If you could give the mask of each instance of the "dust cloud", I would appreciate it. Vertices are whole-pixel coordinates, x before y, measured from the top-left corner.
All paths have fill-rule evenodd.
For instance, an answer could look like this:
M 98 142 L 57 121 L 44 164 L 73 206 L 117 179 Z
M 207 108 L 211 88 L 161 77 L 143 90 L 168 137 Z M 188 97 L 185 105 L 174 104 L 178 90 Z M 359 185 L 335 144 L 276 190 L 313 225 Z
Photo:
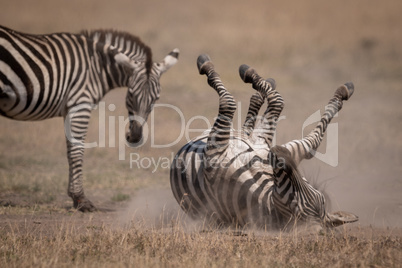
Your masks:
M 134 197 L 130 201 L 128 205 L 120 214 L 118 218 L 119 226 L 125 228 L 137 228 L 170 229 L 178 226 L 184 230 L 190 231 L 202 228 L 203 223 L 200 221 L 196 221 L 192 219 L 182 211 L 174 198 L 170 188 L 161 188 L 157 189 L 149 188 L 145 188 L 137 191 Z

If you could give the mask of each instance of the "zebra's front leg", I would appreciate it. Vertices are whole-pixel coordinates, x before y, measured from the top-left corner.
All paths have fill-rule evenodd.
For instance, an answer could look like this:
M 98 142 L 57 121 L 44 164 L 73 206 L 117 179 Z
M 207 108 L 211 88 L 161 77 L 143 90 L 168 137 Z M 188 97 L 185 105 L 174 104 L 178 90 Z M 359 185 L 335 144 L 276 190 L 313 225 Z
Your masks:
M 208 83 L 211 87 L 215 89 L 219 96 L 219 111 L 218 116 L 209 135 L 206 148 L 207 156 L 209 152 L 214 151 L 214 153 L 219 152 L 223 152 L 227 147 L 229 143 L 230 138 L 230 134 L 232 123 L 233 117 L 236 110 L 236 105 L 234 97 L 227 91 L 222 82 L 218 74 L 215 70 L 212 62 L 208 55 L 203 54 L 198 57 L 197 62 L 198 69 L 200 74 L 205 74 L 208 78 Z
M 69 166 L 69 175 L 68 194 L 73 200 L 74 208 L 75 208 L 83 212 L 91 212 L 96 210 L 96 208 L 90 200 L 84 195 L 83 180 L 83 170 L 84 144 L 85 137 L 86 135 L 90 117 L 90 109 L 85 105 L 79 109 L 73 109 L 76 111 L 70 113 L 65 119 L 65 128 L 67 144 L 67 154 Z
M 352 95 L 354 91 L 354 87 L 353 83 L 349 82 L 339 87 L 335 92 L 334 96 L 330 100 L 328 104 L 325 108 L 325 111 L 317 125 L 308 135 L 301 140 L 297 140 L 289 142 L 283 145 L 290 151 L 292 157 L 297 165 L 304 159 L 308 159 L 313 157 L 315 153 L 322 141 L 324 135 L 326 131 L 328 125 L 331 121 L 334 116 L 341 110 L 344 100 L 348 100 Z
M 242 79 L 246 83 L 252 83 L 254 89 L 256 89 L 263 97 L 267 99 L 267 108 L 262 118 L 261 125 L 261 129 L 258 130 L 257 137 L 265 141 L 269 148 L 272 147 L 272 141 L 276 131 L 276 128 L 279 117 L 284 107 L 284 101 L 282 97 L 276 90 L 276 83 L 274 79 L 270 78 L 265 80 L 261 77 L 258 74 L 255 70 L 244 64 L 239 67 L 239 73 Z

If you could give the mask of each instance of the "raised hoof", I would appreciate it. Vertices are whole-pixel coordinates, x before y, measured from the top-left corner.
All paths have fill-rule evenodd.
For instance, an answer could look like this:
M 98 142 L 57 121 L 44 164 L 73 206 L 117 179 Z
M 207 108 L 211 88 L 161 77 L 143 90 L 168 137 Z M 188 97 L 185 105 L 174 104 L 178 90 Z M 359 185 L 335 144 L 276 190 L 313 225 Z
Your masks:
M 180 50 L 177 48 L 174 49 L 174 50 L 169 53 L 169 55 L 177 59 L 179 58 Z
M 74 200 L 73 199 L 74 204 L 74 208 L 82 212 L 92 212 L 97 211 L 97 209 L 90 200 L 85 197 L 81 198 L 78 198 Z
M 354 84 L 352 82 L 348 82 L 341 86 L 337 89 L 337 93 L 341 95 L 342 99 L 343 100 L 347 100 L 353 95 L 354 89 Z
M 239 68 L 239 74 L 242 80 L 246 83 L 252 83 L 253 81 L 252 76 L 255 72 L 256 71 L 249 66 L 245 64 L 242 64 Z
M 201 54 L 197 59 L 197 66 L 200 74 L 207 74 L 210 69 L 213 68 L 213 65 L 210 58 L 207 54 Z

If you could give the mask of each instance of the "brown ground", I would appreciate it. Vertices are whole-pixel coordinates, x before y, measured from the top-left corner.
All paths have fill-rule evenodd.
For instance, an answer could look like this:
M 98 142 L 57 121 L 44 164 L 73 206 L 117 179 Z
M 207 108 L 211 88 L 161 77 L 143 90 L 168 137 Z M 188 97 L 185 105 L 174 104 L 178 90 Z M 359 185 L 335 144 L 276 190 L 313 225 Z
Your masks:
M 99 112 L 94 110 L 87 141 L 99 141 L 99 128 L 106 127 L 106 148 L 87 149 L 85 153 L 85 191 L 101 212 L 82 214 L 71 209 L 72 203 L 65 193 L 68 173 L 62 119 L 58 118 L 41 122 L 18 122 L 0 118 L 0 239 L 0 260 L 11 266 L 30 266 L 36 264 L 43 266 L 68 265 L 102 266 L 139 264 L 153 266 L 197 264 L 201 266 L 254 265 L 270 263 L 279 266 L 397 266 L 401 264 L 402 190 L 402 105 L 402 36 L 400 32 L 402 22 L 400 1 L 339 1 L 325 2 L 314 0 L 298 1 L 291 5 L 282 1 L 197 1 L 124 1 L 25 1 L 15 0 L 3 4 L 0 10 L 1 24 L 20 31 L 38 34 L 63 31 L 76 32 L 82 29 L 111 28 L 128 31 L 141 37 L 153 50 L 155 60 L 161 60 L 171 49 L 178 47 L 181 51 L 179 63 L 166 73 L 161 80 L 163 91 L 158 103 L 177 107 L 179 112 L 168 107 L 155 108 L 155 124 L 151 126 L 147 144 L 138 149 L 125 148 L 125 160 L 119 160 L 118 137 L 114 148 L 109 145 L 109 118 L 114 116 L 117 137 L 119 116 L 126 116 L 124 105 L 124 88 L 105 96 L 106 107 L 113 103 L 118 107 L 114 112 L 106 111 L 106 123 L 99 124 Z M 226 234 L 200 235 L 198 227 L 182 219 L 170 192 L 168 163 L 174 153 L 187 142 L 186 135 L 167 148 L 153 148 L 151 141 L 158 145 L 172 143 L 179 137 L 182 121 L 193 129 L 205 129 L 209 125 L 201 120 L 189 121 L 196 116 L 205 116 L 210 124 L 217 111 L 217 95 L 197 72 L 195 61 L 200 52 L 209 54 L 227 87 L 239 102 L 240 122 L 245 116 L 251 87 L 242 83 L 238 75 L 238 67 L 245 63 L 255 68 L 261 75 L 274 78 L 285 100 L 284 119 L 279 122 L 277 140 L 278 144 L 302 137 L 302 125 L 308 117 L 325 105 L 338 85 L 348 81 L 354 81 L 355 93 L 334 120 L 338 127 L 338 165 L 334 167 L 315 159 L 302 163 L 301 169 L 308 178 L 321 186 L 330 197 L 332 210 L 345 210 L 359 215 L 359 222 L 349 225 L 333 238 L 318 237 L 298 239 L 297 235 L 291 234 L 289 248 L 281 248 L 281 236 L 277 234 L 252 240 L 250 233 L 244 241 Z M 266 261 L 241 259 L 247 252 L 266 256 Z M 142 160 L 143 167 L 130 166 L 130 153 Z M 145 259 L 136 259 L 139 242 L 147 240 L 143 246 Z M 285 252 L 279 261 L 270 261 L 269 250 L 275 254 Z M 158 168 L 147 166 L 152 160 L 161 162 Z M 202 254 L 213 256 L 210 263 L 202 258 Z M 182 224 L 184 232 L 172 230 Z M 259 243 L 272 246 L 263 251 Z M 320 257 L 310 262 L 310 254 Z M 199 256 L 191 255 L 197 250 L 202 251 Z M 184 237 L 181 244 L 177 240 L 183 233 Z M 121 253 L 110 251 L 115 246 Z M 325 142 L 320 151 L 325 154 Z M 190 138 L 200 133 L 191 132 Z M 150 227 L 155 218 L 157 225 Z M 305 252 L 304 258 L 296 253 Z M 86 246 L 94 251 L 85 251 Z

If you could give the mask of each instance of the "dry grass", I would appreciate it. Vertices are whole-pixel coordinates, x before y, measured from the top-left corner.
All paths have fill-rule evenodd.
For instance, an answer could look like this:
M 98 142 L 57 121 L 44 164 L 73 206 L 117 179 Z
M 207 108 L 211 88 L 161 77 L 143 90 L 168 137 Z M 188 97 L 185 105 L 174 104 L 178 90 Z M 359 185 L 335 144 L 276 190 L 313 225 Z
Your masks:
M 62 219 L 55 221 L 51 219 L 58 216 L 57 212 L 46 216 L 34 213 L 25 224 L 10 216 L 7 225 L 2 223 L 0 255 L 1 262 L 9 267 L 26 267 L 31 266 L 52 267 L 82 266 L 89 267 L 180 267 L 196 266 L 201 267 L 313 267 L 399 267 L 401 260 L 401 233 L 394 229 L 385 230 L 368 227 L 344 228 L 336 232 L 308 234 L 302 232 L 280 233 L 271 233 L 260 231 L 207 230 L 200 225 L 184 224 L 182 219 L 173 219 L 164 225 L 157 227 L 150 227 L 149 222 L 135 221 L 125 225 L 109 215 L 85 215 L 74 213 L 70 215 L 62 215 Z
M 106 130 L 106 147 L 86 149 L 84 171 L 86 193 L 102 211 L 90 214 L 80 214 L 71 209 L 72 203 L 66 193 L 68 170 L 62 119 L 58 118 L 41 122 L 18 122 L 0 118 L 0 216 L 0 260 L 2 267 L 61 266 L 109 267 L 114 266 L 186 266 L 217 267 L 226 266 L 345 267 L 399 267 L 401 262 L 402 190 L 402 131 L 400 123 L 402 119 L 402 46 L 400 0 L 381 2 L 371 0 L 323 2 L 316 0 L 297 1 L 291 4 L 284 1 L 199 1 L 110 1 L 100 0 L 77 1 L 30 1 L 15 0 L 3 4 L 0 10 L 1 24 L 24 32 L 41 33 L 64 31 L 77 32 L 82 29 L 115 28 L 136 34 L 152 47 L 155 60 L 160 60 L 176 46 L 181 49 L 180 62 L 161 78 L 163 89 L 159 103 L 173 105 L 183 113 L 184 122 L 176 110 L 160 107 L 154 110 L 153 144 L 167 144 L 177 140 L 182 122 L 192 129 L 206 129 L 208 124 L 202 120 L 190 121 L 194 116 L 206 116 L 210 125 L 217 112 L 217 96 L 196 70 L 195 60 L 200 53 L 209 53 L 225 84 L 242 106 L 238 108 L 240 120 L 245 118 L 251 87 L 243 84 L 238 76 L 237 67 L 244 63 L 251 65 L 262 75 L 275 78 L 286 103 L 284 113 L 286 119 L 279 122 L 277 141 L 281 143 L 301 137 L 303 120 L 325 105 L 338 85 L 348 81 L 355 82 L 356 91 L 335 120 L 339 134 L 339 165 L 331 167 L 317 160 L 306 161 L 301 167 L 303 172 L 325 186 L 325 190 L 330 196 L 333 209 L 350 211 L 360 215 L 360 221 L 328 234 L 246 232 L 248 236 L 237 236 L 227 230 L 212 230 L 202 225 L 194 225 L 181 217 L 169 189 L 169 170 L 166 166 L 130 167 L 130 153 L 136 153 L 143 159 L 167 161 L 188 139 L 184 136 L 168 148 L 153 148 L 150 132 L 147 144 L 138 149 L 125 148 L 125 160 L 119 160 L 118 137 L 114 139 L 116 147 L 109 147 L 109 136 Z M 106 96 L 104 103 L 117 105 L 116 111 L 106 111 L 106 122 L 99 124 L 99 112 L 94 110 L 87 140 L 99 142 L 99 128 L 109 129 L 109 117 L 115 117 L 117 130 L 119 116 L 127 116 L 124 106 L 125 90 L 119 89 Z M 153 226 L 149 221 L 160 219 L 166 209 L 175 217 Z M 190 138 L 200 133 L 192 132 Z

